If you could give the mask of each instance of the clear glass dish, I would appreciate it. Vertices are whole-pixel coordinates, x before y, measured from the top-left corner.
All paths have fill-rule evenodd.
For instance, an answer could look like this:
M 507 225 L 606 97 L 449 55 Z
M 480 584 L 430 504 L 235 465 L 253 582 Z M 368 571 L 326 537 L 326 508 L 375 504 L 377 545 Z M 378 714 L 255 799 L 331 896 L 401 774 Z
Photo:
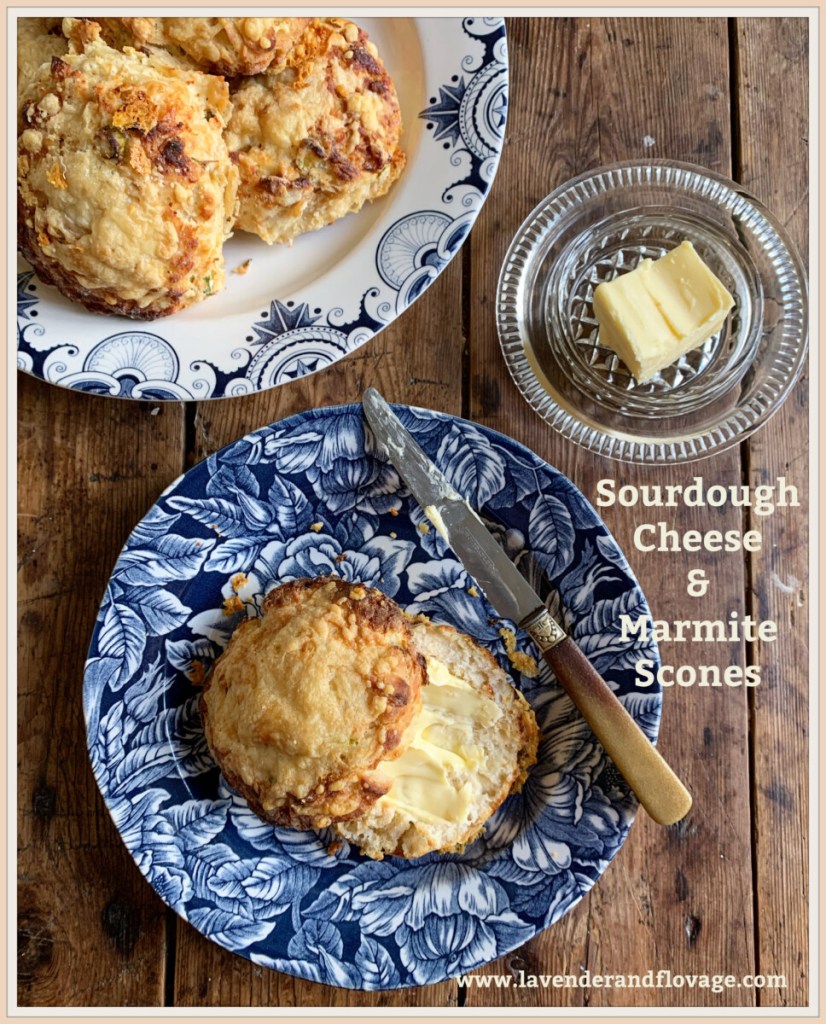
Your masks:
M 777 410 L 801 373 L 808 345 L 807 287 L 804 266 L 782 228 L 763 206 L 734 182 L 700 168 L 668 161 L 622 163 L 588 172 L 560 186 L 536 207 L 521 227 L 509 249 L 500 274 L 497 297 L 497 327 L 506 364 L 519 389 L 534 410 L 564 436 L 590 450 L 613 459 L 638 463 L 687 462 L 708 456 L 743 441 Z M 637 266 L 643 258 L 658 258 L 687 238 L 732 294 L 736 304 L 721 331 L 644 384 L 638 383 L 613 351 L 601 345 L 592 303 L 595 286 Z

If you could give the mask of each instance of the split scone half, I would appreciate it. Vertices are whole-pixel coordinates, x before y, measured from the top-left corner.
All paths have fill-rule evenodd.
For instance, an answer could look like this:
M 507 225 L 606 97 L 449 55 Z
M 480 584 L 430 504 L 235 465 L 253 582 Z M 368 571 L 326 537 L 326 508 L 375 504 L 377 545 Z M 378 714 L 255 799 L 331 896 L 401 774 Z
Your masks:
M 264 600 L 262 616 L 243 621 L 206 679 L 199 705 L 208 745 L 227 782 L 246 798 L 252 810 L 267 822 L 299 829 L 320 828 L 365 811 L 391 786 L 390 778 L 374 769 L 401 753 L 403 736 L 421 707 L 421 690 L 427 680 L 423 658 L 415 651 L 410 621 L 394 601 L 373 588 L 328 577 L 295 580 L 271 591 Z
M 377 774 L 391 785 L 364 813 L 334 824 L 335 831 L 373 859 L 388 855 L 410 858 L 433 852 L 459 852 L 482 832 L 485 823 L 511 792 L 519 790 L 536 759 L 538 731 L 534 713 L 493 656 L 470 637 L 448 626 L 417 620 L 413 626 L 413 643 L 426 662 L 429 683 L 422 691 L 422 707 L 409 726 L 402 755 L 378 764 Z
M 240 172 L 238 228 L 258 235 L 268 243 L 289 243 L 299 235 L 326 226 L 387 192 L 402 172 L 406 160 L 401 147 L 401 115 L 395 87 L 374 46 L 361 28 L 343 18 L 313 19 L 287 54 L 282 68 L 235 82 L 232 94 L 233 113 L 225 135 L 231 158 Z

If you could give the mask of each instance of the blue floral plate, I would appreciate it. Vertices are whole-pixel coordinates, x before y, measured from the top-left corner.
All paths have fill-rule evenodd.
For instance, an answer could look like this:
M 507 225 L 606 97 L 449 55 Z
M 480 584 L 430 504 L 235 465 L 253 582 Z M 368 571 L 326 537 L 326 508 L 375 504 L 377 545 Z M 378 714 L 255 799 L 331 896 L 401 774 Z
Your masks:
M 238 231 L 224 248 L 228 282 L 221 293 L 171 317 L 145 324 L 90 313 L 39 281 L 26 261 L 19 260 L 17 309 L 18 367 L 54 384 L 103 395 L 150 400 L 184 400 L 229 397 L 265 390 L 328 366 L 363 344 L 402 313 L 429 286 L 460 248 L 490 189 L 503 144 L 507 109 L 507 52 L 504 23 L 501 18 L 366 18 L 357 19 L 375 42 L 396 85 L 401 109 L 407 165 L 401 178 L 384 197 L 332 225 L 300 237 L 290 246 L 268 246 L 255 236 Z
M 260 965 L 333 985 L 372 990 L 436 982 L 472 970 L 515 948 L 563 916 L 595 883 L 624 842 L 636 810 L 635 799 L 546 667 L 536 680 L 516 674 L 508 659 L 498 618 L 401 483 L 394 469 L 377 458 L 358 404 L 306 412 L 256 431 L 210 457 L 173 483 L 133 531 L 112 573 L 99 614 L 85 671 L 84 706 L 92 767 L 113 819 L 143 874 L 161 897 L 205 936 Z M 303 833 L 268 826 L 225 784 L 206 747 L 198 712 L 198 682 L 243 617 L 255 615 L 270 587 L 296 577 L 331 573 L 379 587 L 409 611 L 458 626 L 490 649 L 533 705 L 543 734 L 538 761 L 522 791 L 506 800 L 481 837 L 461 855 L 370 861 L 329 833 Z M 618 547 L 589 504 L 569 480 L 517 443 L 488 429 L 446 415 L 402 406 L 396 410 L 407 428 L 498 534 L 515 560 L 652 740 L 657 737 L 662 694 L 634 687 L 636 660 L 659 659 L 655 644 L 621 638 L 619 616 L 647 614 L 645 599 Z M 520 647 L 539 658 L 527 635 L 519 633 Z

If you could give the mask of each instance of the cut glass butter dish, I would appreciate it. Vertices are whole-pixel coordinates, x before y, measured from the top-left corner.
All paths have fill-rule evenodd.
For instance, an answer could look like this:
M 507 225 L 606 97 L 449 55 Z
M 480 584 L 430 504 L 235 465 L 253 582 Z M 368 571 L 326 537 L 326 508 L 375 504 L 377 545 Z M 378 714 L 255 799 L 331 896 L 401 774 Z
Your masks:
M 497 297 L 497 326 L 506 364 L 519 389 L 534 410 L 564 436 L 590 450 L 613 459 L 638 463 L 681 463 L 703 458 L 742 442 L 777 410 L 802 372 L 808 342 L 807 287 L 804 267 L 779 222 L 755 199 L 729 179 L 692 166 L 663 161 L 623 163 L 585 173 L 554 190 L 524 221 L 509 249 L 500 274 Z M 639 383 L 613 350 L 602 344 L 592 302 L 596 286 L 633 270 L 645 259 L 658 259 L 687 240 L 735 300 L 719 331 L 645 382 Z

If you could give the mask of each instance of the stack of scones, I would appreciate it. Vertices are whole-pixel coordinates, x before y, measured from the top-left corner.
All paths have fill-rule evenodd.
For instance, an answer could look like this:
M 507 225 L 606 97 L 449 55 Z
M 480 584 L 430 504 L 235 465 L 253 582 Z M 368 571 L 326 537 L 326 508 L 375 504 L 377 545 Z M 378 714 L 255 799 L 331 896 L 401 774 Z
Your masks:
M 400 110 L 395 88 L 374 46 L 360 27 L 343 18 L 23 18 L 18 20 L 18 240 L 21 251 L 43 280 L 92 311 L 148 320 L 174 313 L 220 291 L 226 281 L 222 245 L 235 229 L 254 233 L 268 243 L 290 244 L 298 235 L 325 226 L 387 192 L 404 169 Z

